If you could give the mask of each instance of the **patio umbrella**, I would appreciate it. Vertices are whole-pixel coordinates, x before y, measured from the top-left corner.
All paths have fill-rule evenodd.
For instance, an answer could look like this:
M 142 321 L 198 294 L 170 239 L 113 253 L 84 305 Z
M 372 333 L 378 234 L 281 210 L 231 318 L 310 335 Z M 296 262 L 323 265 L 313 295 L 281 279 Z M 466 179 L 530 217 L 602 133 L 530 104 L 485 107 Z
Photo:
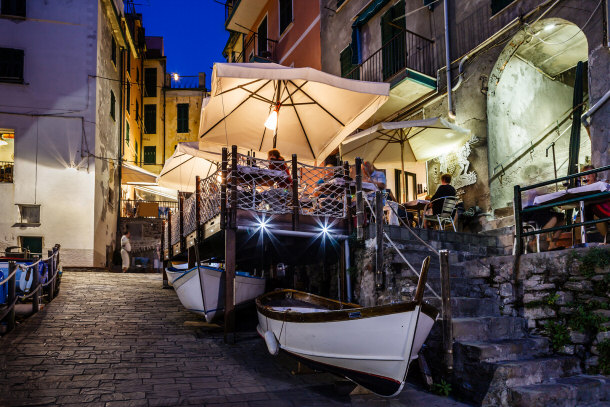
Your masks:
M 200 126 L 200 140 L 202 148 L 212 145 L 230 146 L 235 145 L 248 150 L 263 152 L 271 148 L 277 148 L 286 156 L 296 154 L 304 161 L 321 161 L 337 148 L 340 142 L 374 113 L 388 98 L 390 84 L 350 80 L 338 77 L 310 68 L 291 68 L 271 63 L 216 63 L 213 68 L 211 98 L 202 111 L 202 118 Z
M 424 162 L 455 150 L 465 144 L 471 135 L 470 131 L 455 125 L 439 117 L 420 120 L 393 122 L 383 122 L 348 137 L 344 140 L 340 147 L 341 156 L 343 160 L 352 160 L 356 157 L 360 157 L 373 163 L 381 164 L 400 163 L 402 171 L 402 183 L 406 185 L 404 170 L 405 161 L 410 162 Z
M 212 174 L 217 168 L 216 163 L 221 161 L 221 156 L 218 151 L 200 150 L 198 142 L 186 142 L 184 143 L 178 143 L 174 154 L 166 160 L 165 164 L 160 174 L 157 178 L 158 185 L 164 187 L 186 192 L 193 192 L 195 189 L 195 178 L 198 174 L 202 179 Z

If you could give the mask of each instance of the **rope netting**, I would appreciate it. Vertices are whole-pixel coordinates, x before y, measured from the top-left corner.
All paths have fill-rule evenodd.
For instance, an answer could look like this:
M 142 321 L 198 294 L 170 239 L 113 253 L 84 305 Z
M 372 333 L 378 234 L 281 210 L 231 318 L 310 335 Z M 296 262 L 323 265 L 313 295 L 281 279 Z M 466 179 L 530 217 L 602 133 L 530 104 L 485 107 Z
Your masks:
M 238 209 L 249 210 L 273 214 L 281 214 L 290 213 L 292 209 L 292 179 L 291 175 L 292 163 L 285 161 L 271 161 L 238 154 L 236 169 L 229 168 L 227 180 L 229 186 L 235 178 L 237 185 L 237 200 L 235 204 Z M 229 207 L 233 204 L 229 197 L 228 201 Z
M 163 250 L 168 249 L 170 245 L 169 240 L 169 226 L 168 222 L 165 222 L 164 225 L 164 231 L 163 229 L 164 237 L 163 235 L 164 239 L 163 238 L 164 245 Z
M 201 197 L 199 201 L 201 221 L 203 223 L 207 222 L 217 216 L 220 212 L 221 201 L 220 197 L 221 171 L 217 171 L 205 179 L 200 180 Z
M 298 175 L 300 213 L 306 215 L 313 215 L 337 217 L 344 217 L 346 213 L 346 199 L 349 186 L 344 178 L 343 168 L 339 166 L 316 167 L 303 164 L 299 164 Z
M 171 245 L 173 245 L 179 242 L 180 240 L 180 213 L 178 209 L 172 208 L 171 210 L 170 208 L 171 216 Z
M 184 215 L 183 236 L 186 236 L 196 230 L 196 195 L 194 192 L 189 198 L 184 201 L 184 208 L 183 206 Z

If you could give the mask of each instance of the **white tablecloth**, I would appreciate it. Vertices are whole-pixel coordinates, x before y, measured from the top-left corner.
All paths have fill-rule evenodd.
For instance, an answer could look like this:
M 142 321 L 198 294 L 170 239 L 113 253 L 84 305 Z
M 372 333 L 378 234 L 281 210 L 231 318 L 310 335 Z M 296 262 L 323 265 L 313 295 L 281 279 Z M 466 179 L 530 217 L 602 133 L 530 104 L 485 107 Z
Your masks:
M 552 193 L 538 196 L 534 199 L 534 205 L 541 205 L 564 197 L 569 199 L 569 195 L 576 195 L 589 192 L 605 192 L 610 191 L 610 184 L 604 181 L 599 181 L 592 184 L 586 185 Z

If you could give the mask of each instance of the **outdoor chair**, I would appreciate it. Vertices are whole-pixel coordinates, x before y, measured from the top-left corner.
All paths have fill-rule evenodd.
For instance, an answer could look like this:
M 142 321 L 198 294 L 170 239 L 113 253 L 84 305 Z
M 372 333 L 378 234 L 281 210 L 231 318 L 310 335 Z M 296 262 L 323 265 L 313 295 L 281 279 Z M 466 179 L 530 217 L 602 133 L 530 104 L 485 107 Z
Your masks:
M 527 222 L 523 222 L 522 225 L 522 230 L 525 232 L 530 231 L 534 231 L 538 230 L 537 224 L 533 221 L 529 221 Z M 536 252 L 540 253 L 540 234 L 536 234 L 535 236 L 536 242 Z M 513 251 L 513 255 L 515 255 L 517 246 L 517 240 L 515 236 L 514 240 Z M 524 254 L 527 254 L 528 252 L 529 245 L 526 243 L 524 246 Z
M 457 232 L 454 220 L 454 214 L 458 199 L 457 197 L 453 196 L 443 197 L 435 199 L 428 203 L 424 209 L 422 219 L 422 228 L 428 222 L 437 223 L 440 229 L 445 230 L 445 226 L 448 224 L 452 225 L 454 232 Z M 433 202 L 443 201 L 441 213 L 435 215 L 426 213 L 432 209 Z

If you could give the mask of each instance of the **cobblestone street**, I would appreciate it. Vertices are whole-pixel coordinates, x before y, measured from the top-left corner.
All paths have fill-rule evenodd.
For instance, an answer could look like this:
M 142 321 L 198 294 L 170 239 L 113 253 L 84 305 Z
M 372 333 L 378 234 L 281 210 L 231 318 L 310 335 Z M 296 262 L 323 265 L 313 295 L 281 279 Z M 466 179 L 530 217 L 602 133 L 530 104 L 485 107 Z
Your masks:
M 201 405 L 210 406 L 337 406 L 350 405 L 373 406 L 464 406 L 449 399 L 434 396 L 408 387 L 399 398 L 388 400 L 371 395 L 359 396 L 337 395 L 335 377 L 325 374 L 291 375 L 295 365 L 289 358 L 268 356 L 264 342 L 251 330 L 240 333 L 236 345 L 224 345 L 221 330 L 203 327 L 196 316 L 183 310 L 174 292 L 161 289 L 161 275 L 66 272 L 63 277 L 60 295 L 50 305 L 0 340 L 0 406 L 45 405 L 142 406 Z

